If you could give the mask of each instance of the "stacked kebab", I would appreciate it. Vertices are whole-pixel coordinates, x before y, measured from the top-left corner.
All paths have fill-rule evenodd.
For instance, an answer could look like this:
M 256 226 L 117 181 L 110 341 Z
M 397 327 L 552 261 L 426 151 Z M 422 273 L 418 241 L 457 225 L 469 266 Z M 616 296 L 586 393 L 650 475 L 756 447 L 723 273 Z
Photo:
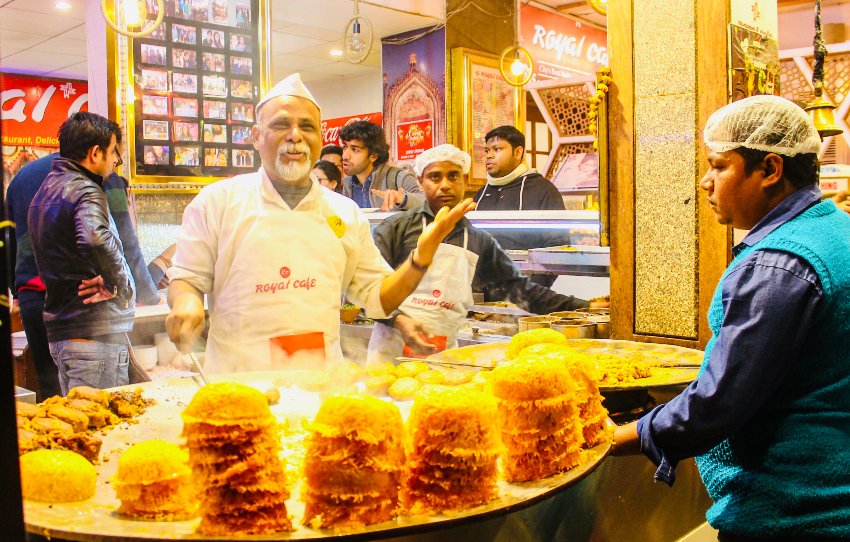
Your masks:
M 269 534 L 292 529 L 284 501 L 289 496 L 285 486 L 284 466 L 279 458 L 280 445 L 276 421 L 269 408 L 266 397 L 254 388 L 236 383 L 217 383 L 205 386 L 197 393 L 182 414 L 191 468 L 203 490 L 200 508 L 201 520 L 198 530 L 202 535 L 215 536 L 252 534 Z
M 403 504 L 412 513 L 437 512 L 455 510 L 485 503 L 497 497 L 497 461 L 500 450 L 496 403 L 493 397 L 475 390 L 442 386 L 426 386 L 415 398 L 408 421 L 410 444 L 407 473 L 402 494 Z
M 403 429 L 401 414 L 395 405 L 373 397 L 356 395 L 330 396 L 323 402 L 311 427 L 311 433 L 307 439 L 304 466 L 305 479 L 301 494 L 305 507 L 304 524 L 317 528 L 348 529 L 390 520 L 396 516 L 398 505 L 398 487 L 404 464 Z

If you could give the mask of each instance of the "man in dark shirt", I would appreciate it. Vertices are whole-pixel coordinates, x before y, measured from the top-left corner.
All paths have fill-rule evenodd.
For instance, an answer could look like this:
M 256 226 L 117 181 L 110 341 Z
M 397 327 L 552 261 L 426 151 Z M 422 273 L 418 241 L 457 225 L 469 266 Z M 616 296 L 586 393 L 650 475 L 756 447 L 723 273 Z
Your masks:
M 404 344 L 418 354 L 432 353 L 439 348 L 455 346 L 457 332 L 472 304 L 472 287 L 484 291 L 486 300 L 509 300 L 532 312 L 545 313 L 587 306 L 586 301 L 557 293 L 528 281 L 489 233 L 473 227 L 467 219 L 462 219 L 443 242 L 415 292 L 405 300 L 391 319 L 376 324 L 370 343 L 370 359 L 379 359 L 401 355 Z M 414 262 L 413 253 L 420 233 L 442 207 L 451 207 L 463 198 L 471 159 L 468 154 L 448 143 L 428 150 L 416 157 L 414 168 L 426 200 L 422 206 L 389 217 L 376 228 L 373 235 L 380 251 L 390 265 L 396 268 L 409 259 Z
M 654 479 L 673 484 L 677 462 L 694 456 L 713 504 L 705 515 L 722 542 L 850 540 L 850 470 L 846 466 L 850 443 L 850 364 L 846 348 L 850 338 L 850 219 L 829 200 L 822 201 L 818 186 L 820 138 L 809 116 L 799 106 L 783 98 L 768 95 L 748 97 L 718 109 L 708 120 L 704 131 L 709 167 L 700 184 L 719 223 L 750 231 L 732 251 L 735 257 L 720 280 L 707 314 L 712 333 L 698 378 L 679 395 L 635 422 L 616 428 L 613 445 L 617 454 L 640 450 L 658 466 Z
M 525 136 L 513 126 L 505 125 L 493 129 L 485 135 L 485 164 L 487 172 L 487 184 L 478 191 L 474 197 L 479 211 L 535 210 L 564 210 L 565 206 L 561 195 L 553 183 L 535 170 L 528 167 L 525 161 Z M 501 246 L 508 250 L 523 250 L 569 244 L 569 234 L 540 231 L 520 232 L 512 231 L 508 234 L 493 234 Z M 533 275 L 532 280 L 537 283 L 549 287 L 554 283 L 556 275 Z
M 38 379 L 40 400 L 60 393 L 57 369 L 49 352 L 46 332 L 42 318 L 45 296 L 45 287 L 38 275 L 38 271 L 32 251 L 27 224 L 27 214 L 33 198 L 52 168 L 53 160 L 59 157 L 59 153 L 53 153 L 28 163 L 17 173 L 7 189 L 6 203 L 9 216 L 16 223 L 15 236 L 11 241 L 12 267 L 15 273 L 13 293 L 18 300 L 28 344 L 35 362 Z M 163 274 L 155 264 L 146 268 L 129 210 L 126 181 L 114 172 L 106 181 L 105 186 L 110 213 L 116 225 L 124 250 L 124 255 L 130 267 L 137 290 L 137 304 L 150 305 L 159 303 L 160 299 L 154 277 L 158 283 Z
M 84 385 L 103 389 L 127 384 L 129 360 L 126 333 L 132 330 L 135 310 L 135 287 L 115 226 L 109 215 L 104 181 L 120 163 L 121 130 L 115 122 L 93 113 L 78 112 L 68 118 L 59 129 L 60 157 L 53 161 L 52 170 L 33 197 L 27 220 L 29 237 L 40 277 L 47 289 L 43 315 L 51 355 L 59 370 L 59 383 L 63 395 L 75 386 Z

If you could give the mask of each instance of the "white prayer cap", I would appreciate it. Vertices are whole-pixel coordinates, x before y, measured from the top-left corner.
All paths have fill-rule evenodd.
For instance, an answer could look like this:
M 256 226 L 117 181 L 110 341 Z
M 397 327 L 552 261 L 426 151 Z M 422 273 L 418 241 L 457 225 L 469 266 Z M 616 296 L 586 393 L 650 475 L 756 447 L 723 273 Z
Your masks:
M 421 178 L 423 172 L 428 165 L 435 162 L 451 162 L 461 167 L 464 174 L 469 173 L 471 162 L 471 158 L 469 154 L 450 144 L 442 144 L 431 148 L 416 156 L 413 168 L 416 175 Z
M 758 95 L 736 101 L 717 110 L 708 119 L 704 132 L 704 137 L 707 147 L 715 152 L 721 153 L 741 147 L 793 157 L 798 154 L 818 153 L 821 146 L 821 139 L 809 115 L 799 106 L 787 99 L 771 95 Z
M 313 103 L 321 110 L 320 106 L 302 81 L 299 73 L 293 73 L 278 83 L 265 94 L 257 104 L 256 109 L 258 110 L 267 102 L 277 97 L 288 96 L 305 98 Z

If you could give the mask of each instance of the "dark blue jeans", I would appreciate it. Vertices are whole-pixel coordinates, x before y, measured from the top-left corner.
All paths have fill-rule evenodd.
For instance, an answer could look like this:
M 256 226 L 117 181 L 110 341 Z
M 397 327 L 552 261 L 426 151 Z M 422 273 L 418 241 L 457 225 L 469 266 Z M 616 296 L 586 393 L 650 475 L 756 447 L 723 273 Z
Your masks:
M 54 361 L 49 350 L 47 335 L 43 319 L 43 312 L 45 296 L 45 292 L 41 292 L 29 290 L 21 290 L 18 295 L 21 316 L 29 348 L 35 362 L 39 387 L 37 400 L 41 401 L 52 396 L 61 394 L 57 366 Z

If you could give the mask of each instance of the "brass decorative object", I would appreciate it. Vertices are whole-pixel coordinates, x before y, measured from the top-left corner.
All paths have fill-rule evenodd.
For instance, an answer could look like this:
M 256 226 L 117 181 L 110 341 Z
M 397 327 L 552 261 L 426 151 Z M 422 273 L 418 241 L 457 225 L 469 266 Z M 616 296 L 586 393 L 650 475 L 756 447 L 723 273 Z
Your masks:
M 607 0 L 587 0 L 588 5 L 595 11 L 603 16 L 607 16 Z
M 821 13 L 821 0 L 816 0 L 816 9 L 814 51 L 815 63 L 812 77 L 815 99 L 805 106 L 805 110 L 809 113 L 818 132 L 822 139 L 843 133 L 842 129 L 836 124 L 833 112 L 836 106 L 823 96 L 824 63 L 827 52 L 822 36 Z
M 147 9 L 145 1 L 135 0 L 118 0 L 115 4 L 115 11 L 121 10 L 121 17 L 126 28 L 123 28 L 118 21 L 117 12 L 111 16 L 107 7 L 107 0 L 101 0 L 101 12 L 107 25 L 120 34 L 130 38 L 140 38 L 151 34 L 163 21 L 165 14 L 164 0 L 156 0 L 157 13 L 157 17 L 153 23 L 146 27 L 144 26 L 147 18 Z M 129 30 L 132 28 L 139 28 L 137 31 Z
M 514 44 L 504 49 L 500 56 L 499 67 L 500 73 L 504 80 L 511 85 L 517 87 L 521 87 L 528 83 L 533 76 L 534 68 L 534 62 L 530 53 L 519 44 L 519 31 L 518 18 L 520 9 L 519 4 L 514 4 L 513 21 Z

